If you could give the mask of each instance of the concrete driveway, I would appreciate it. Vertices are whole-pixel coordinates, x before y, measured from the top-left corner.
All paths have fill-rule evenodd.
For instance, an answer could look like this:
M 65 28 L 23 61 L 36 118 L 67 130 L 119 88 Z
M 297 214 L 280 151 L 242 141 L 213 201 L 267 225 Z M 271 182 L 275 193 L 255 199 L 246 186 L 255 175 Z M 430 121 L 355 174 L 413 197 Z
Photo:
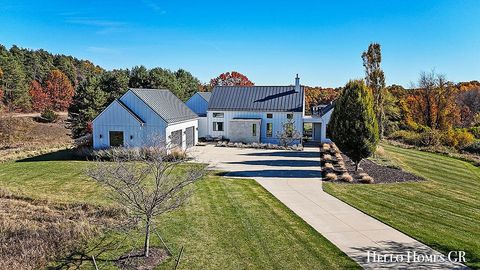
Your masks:
M 210 145 L 194 147 L 191 154 L 199 161 L 210 164 L 211 169 L 227 171 L 227 177 L 253 178 L 267 190 L 330 241 L 366 269 L 468 269 L 463 264 L 447 262 L 417 262 L 407 261 L 408 252 L 412 253 L 441 256 L 440 253 L 404 234 L 377 220 L 352 207 L 323 191 L 322 187 L 320 163 L 320 156 L 317 148 L 307 148 L 303 151 L 292 151 L 253 149 L 226 148 Z M 383 255 L 403 255 L 404 262 L 390 262 L 375 262 L 372 254 Z

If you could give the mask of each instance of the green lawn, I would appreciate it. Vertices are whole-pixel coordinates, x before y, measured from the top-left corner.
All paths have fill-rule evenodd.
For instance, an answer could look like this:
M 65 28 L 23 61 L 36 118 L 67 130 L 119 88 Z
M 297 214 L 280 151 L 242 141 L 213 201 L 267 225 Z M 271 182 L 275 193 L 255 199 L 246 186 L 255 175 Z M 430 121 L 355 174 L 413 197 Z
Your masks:
M 426 244 L 440 251 L 447 253 L 452 250 L 464 250 L 467 254 L 467 265 L 476 268 L 480 268 L 480 169 L 466 162 L 440 155 L 386 145 L 382 145 L 388 157 L 406 170 L 422 176 L 429 181 L 414 183 L 385 184 L 373 185 L 349 185 L 329 183 L 324 184 L 325 190 L 329 193 Z
M 248 180 L 228 179 L 212 174 L 205 180 L 198 183 L 193 197 L 189 203 L 178 211 L 159 218 L 159 230 L 167 242 L 176 253 L 183 245 L 185 250 L 180 269 L 359 269 L 359 266 L 292 212 L 254 181 Z M 0 164 L 0 187 L 26 196 L 64 202 L 85 202 L 93 204 L 110 204 L 101 187 L 85 177 L 83 172 L 90 163 L 82 161 L 37 161 L 9 163 Z M 119 250 L 108 253 L 104 259 L 113 258 L 130 250 L 132 246 L 142 247 L 142 238 L 141 232 L 131 232 Z M 169 259 L 159 269 L 171 269 L 174 260 Z M 101 269 L 112 269 L 114 265 L 101 262 Z M 123 239 L 122 235 L 112 234 L 111 238 Z M 153 236 L 153 245 L 159 245 L 158 239 Z M 87 269 L 93 267 L 88 264 Z

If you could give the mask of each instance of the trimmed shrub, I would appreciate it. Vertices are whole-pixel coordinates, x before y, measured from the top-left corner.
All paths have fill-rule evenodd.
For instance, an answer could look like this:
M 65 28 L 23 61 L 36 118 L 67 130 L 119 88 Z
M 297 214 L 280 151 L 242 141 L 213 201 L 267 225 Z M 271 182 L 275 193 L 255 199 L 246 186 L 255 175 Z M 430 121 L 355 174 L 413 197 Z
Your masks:
M 333 164 L 329 163 L 325 163 L 324 166 L 325 169 L 333 170 L 334 168 Z
M 327 161 L 331 161 L 332 160 L 332 156 L 329 154 L 325 154 L 323 157 L 324 160 Z
M 340 180 L 344 181 L 345 182 L 353 182 L 353 178 L 350 174 L 346 173 L 343 173 L 340 178 Z
M 333 181 L 337 180 L 337 175 L 334 173 L 327 173 L 325 177 L 325 179 L 329 181 Z
M 371 184 L 374 183 L 374 179 L 371 177 L 367 175 L 364 175 L 361 179 L 360 181 L 363 183 Z

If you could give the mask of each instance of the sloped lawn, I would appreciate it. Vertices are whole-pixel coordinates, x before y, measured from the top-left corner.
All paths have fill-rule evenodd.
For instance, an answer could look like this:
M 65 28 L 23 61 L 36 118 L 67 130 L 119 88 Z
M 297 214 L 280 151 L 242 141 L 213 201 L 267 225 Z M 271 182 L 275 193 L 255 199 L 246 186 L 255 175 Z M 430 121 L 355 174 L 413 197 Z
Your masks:
M 206 180 L 198 183 L 192 200 L 177 212 L 160 217 L 157 229 L 174 252 L 178 252 L 183 245 L 185 249 L 179 269 L 358 269 L 359 266 L 256 183 L 251 180 L 227 179 L 212 173 Z M 21 162 L 0 164 L 0 188 L 25 196 L 59 202 L 85 202 L 90 204 L 107 205 L 112 204 L 106 197 L 102 188 L 84 176 L 83 171 L 90 163 L 82 161 L 50 161 L 46 158 Z M 112 233 L 108 240 L 118 239 L 122 245 L 98 258 L 100 269 L 116 269 L 114 264 L 102 260 L 115 258 L 130 251 L 132 247 L 141 248 L 143 239 L 141 232 L 133 231 L 126 234 Z M 159 269 L 171 269 L 174 262 L 170 257 Z M 82 268 L 92 269 L 92 263 L 87 261 Z M 153 245 L 159 245 L 158 237 L 152 236 Z
M 373 185 L 346 185 L 331 183 L 325 183 L 324 188 L 327 192 L 403 232 L 436 249 L 445 253 L 454 250 L 462 250 L 467 252 L 467 265 L 476 268 L 480 268 L 480 168 L 466 162 L 440 155 L 408 149 L 404 149 L 388 145 L 383 145 L 387 156 L 404 169 L 428 179 L 427 181 L 414 183 L 383 184 Z

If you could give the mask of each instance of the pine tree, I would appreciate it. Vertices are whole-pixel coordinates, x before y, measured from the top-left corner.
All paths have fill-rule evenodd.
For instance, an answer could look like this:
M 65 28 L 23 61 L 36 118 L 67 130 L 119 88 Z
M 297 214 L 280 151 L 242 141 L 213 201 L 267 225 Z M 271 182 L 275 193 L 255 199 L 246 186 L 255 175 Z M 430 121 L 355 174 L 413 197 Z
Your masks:
M 333 140 L 343 153 L 345 153 L 356 165 L 356 169 L 358 169 L 358 165 L 361 160 L 371 155 L 375 150 L 379 139 L 378 130 L 378 125 L 373 108 L 373 97 L 371 92 L 361 80 L 355 80 L 347 83 L 343 90 L 342 94 L 336 101 L 334 110 L 332 114 L 330 122 L 331 130 L 331 136 Z

